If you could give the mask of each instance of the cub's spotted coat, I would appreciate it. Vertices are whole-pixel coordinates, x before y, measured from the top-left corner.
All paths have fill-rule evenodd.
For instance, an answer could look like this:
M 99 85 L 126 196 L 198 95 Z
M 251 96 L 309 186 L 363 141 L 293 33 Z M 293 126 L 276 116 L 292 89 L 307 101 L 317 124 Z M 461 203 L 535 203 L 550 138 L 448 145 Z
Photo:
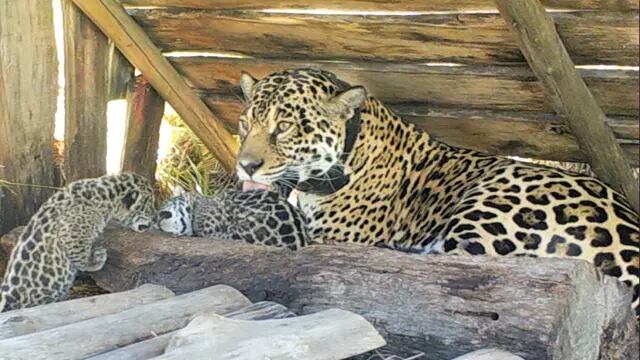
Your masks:
M 624 197 L 597 179 L 449 146 L 433 139 L 426 133 L 403 121 L 377 99 L 367 96 L 364 88 L 350 86 L 330 73 L 307 68 L 276 73 L 258 81 L 247 74 L 241 76 L 241 85 L 248 104 L 240 118 L 241 151 L 239 155 L 237 171 L 241 180 L 251 180 L 268 184 L 276 181 L 289 182 L 300 190 L 298 203 L 308 219 L 311 236 L 315 239 L 390 246 L 395 248 L 447 253 L 580 258 L 593 263 L 606 274 L 615 276 L 633 289 L 633 299 L 637 307 L 640 290 L 638 279 L 640 265 L 638 215 Z
M 46 201 L 29 221 L 12 252 L 0 290 L 0 311 L 11 310 L 54 302 L 66 297 L 78 271 L 96 271 L 102 268 L 107 258 L 107 250 L 96 241 L 111 218 L 136 231 L 143 231 L 152 224 L 154 212 L 154 202 L 153 189 L 145 178 L 133 174 L 125 173 L 120 175 L 104 176 L 99 178 L 79 180 L 71 183 L 64 189 L 59 191 Z

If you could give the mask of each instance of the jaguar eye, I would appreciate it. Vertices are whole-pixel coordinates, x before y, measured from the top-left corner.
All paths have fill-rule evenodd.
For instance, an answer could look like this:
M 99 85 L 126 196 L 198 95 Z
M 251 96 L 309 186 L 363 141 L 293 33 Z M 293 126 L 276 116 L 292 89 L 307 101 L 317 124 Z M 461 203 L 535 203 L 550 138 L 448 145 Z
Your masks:
M 277 128 L 279 132 L 284 132 L 288 130 L 291 127 L 292 123 L 287 121 L 282 121 L 277 124 Z

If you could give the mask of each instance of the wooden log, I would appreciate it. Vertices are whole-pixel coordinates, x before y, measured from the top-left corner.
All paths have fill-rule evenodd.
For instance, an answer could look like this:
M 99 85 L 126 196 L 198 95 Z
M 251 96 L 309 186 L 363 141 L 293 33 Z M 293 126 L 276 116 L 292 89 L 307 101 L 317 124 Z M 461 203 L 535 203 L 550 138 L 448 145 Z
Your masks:
M 612 277 L 603 276 L 589 263 L 568 259 L 541 259 L 506 257 L 423 256 L 370 247 L 348 246 L 312 246 L 296 252 L 200 238 L 174 238 L 153 232 L 139 234 L 119 230 L 106 232 L 105 238 L 110 250 L 109 258 L 103 270 L 93 274 L 100 287 L 113 290 L 129 288 L 138 281 L 161 283 L 179 293 L 218 283 L 228 284 L 241 291 L 254 301 L 265 300 L 279 302 L 298 314 L 307 314 L 330 308 L 338 308 L 362 315 L 377 328 L 389 344 L 386 352 L 401 355 L 415 351 L 424 352 L 435 358 L 448 359 L 482 348 L 499 348 L 527 359 L 595 359 L 599 353 L 601 359 L 621 359 L 636 356 L 638 349 L 636 323 L 631 307 L 631 290 Z
M 98 177 L 106 174 L 107 128 L 107 104 L 109 100 L 108 77 L 108 61 L 109 47 L 107 39 L 93 23 L 69 0 L 63 0 L 64 37 L 65 99 L 65 126 L 64 149 L 65 155 L 64 168 L 65 178 L 68 182 L 83 178 Z
M 214 1 L 206 0 L 122 0 L 126 7 L 146 7 L 151 6 L 192 8 L 226 10 L 232 9 L 255 10 L 273 9 L 292 12 L 298 10 L 325 10 L 349 12 L 378 11 L 404 11 L 416 12 L 445 11 L 450 12 L 497 11 L 494 0 L 445 0 L 431 1 L 413 0 L 391 1 L 367 0 L 315 0 L 311 2 L 307 0 L 283 0 L 266 2 L 259 0 L 218 0 Z M 571 10 L 638 10 L 638 2 L 633 0 L 542 0 L 544 6 L 552 9 Z
M 378 13 L 364 16 L 356 13 L 343 14 L 285 13 L 253 11 L 224 11 L 153 7 L 127 9 L 129 13 L 158 47 L 164 51 L 206 51 L 236 54 L 258 58 L 340 61 L 452 62 L 466 64 L 522 64 L 526 62 L 502 18 L 496 13 L 424 13 L 411 15 Z M 604 64 L 637 66 L 639 62 L 638 12 L 579 11 L 575 12 L 554 12 L 552 15 L 558 26 L 558 30 L 575 62 L 582 65 Z
M 123 170 L 133 172 L 144 176 L 152 181 L 155 179 L 156 165 L 160 130 L 165 104 L 164 99 L 154 90 L 149 82 L 142 76 L 138 76 L 130 83 L 127 95 L 127 101 L 126 132 L 122 166 Z
M 477 150 L 496 155 L 506 155 L 558 161 L 583 162 L 587 160 L 562 119 L 554 114 L 525 112 L 478 110 L 463 110 L 435 107 L 425 103 L 416 104 L 388 104 L 391 109 L 405 120 L 428 132 L 435 138 L 451 145 Z M 640 148 L 639 123 L 637 118 L 625 117 L 609 117 L 608 122 L 618 138 L 629 162 L 634 166 L 640 166 L 640 159 L 638 155 Z M 238 98 L 201 93 L 206 102 L 232 133 L 237 133 L 237 120 L 244 108 L 244 105 Z
M 235 320 L 214 314 L 199 315 L 183 329 L 178 331 L 172 338 L 163 355 L 153 358 L 158 360 L 207 359 L 212 354 L 216 354 L 216 359 L 223 360 L 257 358 L 291 360 L 301 359 L 316 360 L 340 360 L 384 346 L 385 341 L 370 323 L 360 316 L 344 310 L 329 309 L 314 314 L 286 319 L 257 321 Z
M 245 71 L 258 78 L 289 68 L 303 68 L 310 67 L 330 71 L 351 84 L 365 86 L 368 93 L 388 104 L 428 102 L 431 106 L 472 109 L 512 110 L 553 112 L 553 107 L 546 99 L 542 88 L 534 73 L 528 67 L 482 66 L 431 66 L 423 64 L 376 63 L 352 63 L 258 59 L 243 59 L 204 57 L 170 57 L 169 59 L 179 72 L 199 91 L 206 91 L 220 95 L 235 95 L 241 99 L 243 95 L 239 86 L 240 72 Z M 607 114 L 637 115 L 640 108 L 640 93 L 638 71 L 628 70 L 605 70 L 579 69 L 580 74 L 592 91 L 598 103 Z
M 249 300 L 236 290 L 227 286 L 219 285 L 159 301 L 134 307 L 122 312 L 91 319 L 48 330 L 7 339 L 0 341 L 0 352 L 5 360 L 20 359 L 81 359 L 97 354 L 156 335 L 162 334 L 185 326 L 194 315 L 203 312 L 224 313 L 244 307 L 250 304 Z
M 0 235 L 25 222 L 55 190 L 48 187 L 57 185 L 54 174 L 53 139 L 57 92 L 57 61 L 53 25 L 53 14 L 50 0 L 28 0 L 24 1 L 0 1 L 0 76 Z
M 237 151 L 237 144 L 223 126 L 217 122 L 211 112 L 165 58 L 144 32 L 125 12 L 121 5 L 113 0 L 73 0 L 76 5 L 115 43 L 118 48 L 137 69 L 147 78 L 154 88 L 165 100 L 169 102 L 186 123 L 227 170 L 235 169 L 235 155 Z
M 7 312 L 0 314 L 0 340 L 50 329 L 110 314 L 117 313 L 130 308 L 164 299 L 173 296 L 173 292 L 163 286 L 146 284 L 131 290 L 122 292 L 82 298 Z
M 90 358 L 87 360 L 134 360 L 149 359 L 163 354 L 171 339 L 179 330 L 171 332 L 139 342 L 99 355 Z M 224 314 L 224 316 L 231 319 L 246 320 L 255 320 L 278 319 L 286 318 L 296 316 L 285 307 L 279 304 L 271 302 L 258 302 L 236 311 Z
M 109 40 L 109 52 L 108 63 L 109 65 L 108 78 L 109 100 L 124 99 L 126 98 L 127 91 L 129 82 L 134 78 L 134 69 L 133 67 L 117 48 L 113 42 Z
M 640 211 L 640 189 L 631 169 L 612 131 L 606 124 L 606 116 L 600 108 L 584 82 L 577 72 L 569 53 L 556 29 L 556 25 L 539 1 L 520 1 L 496 0 L 497 5 L 508 26 L 517 39 L 523 53 L 533 71 L 541 81 L 557 113 L 564 115 L 565 119 L 592 168 L 597 175 L 615 189 L 624 193 L 636 211 Z

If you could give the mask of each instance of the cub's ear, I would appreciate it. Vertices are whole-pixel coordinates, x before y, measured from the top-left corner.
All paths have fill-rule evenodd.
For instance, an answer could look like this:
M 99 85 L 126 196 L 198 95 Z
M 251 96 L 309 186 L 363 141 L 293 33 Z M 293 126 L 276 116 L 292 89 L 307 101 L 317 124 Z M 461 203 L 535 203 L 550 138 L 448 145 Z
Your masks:
M 345 115 L 350 118 L 355 110 L 361 107 L 367 96 L 366 89 L 361 86 L 354 86 L 336 95 L 327 101 L 327 106 L 330 111 Z
M 128 192 L 122 200 L 123 205 L 126 209 L 130 209 L 131 207 L 136 201 L 138 197 L 138 191 L 133 190 L 135 191 Z
M 240 85 L 243 92 L 244 97 L 247 102 L 249 102 L 251 98 L 252 93 L 254 86 L 257 81 L 254 77 L 249 74 L 249 73 L 242 71 L 240 77 Z

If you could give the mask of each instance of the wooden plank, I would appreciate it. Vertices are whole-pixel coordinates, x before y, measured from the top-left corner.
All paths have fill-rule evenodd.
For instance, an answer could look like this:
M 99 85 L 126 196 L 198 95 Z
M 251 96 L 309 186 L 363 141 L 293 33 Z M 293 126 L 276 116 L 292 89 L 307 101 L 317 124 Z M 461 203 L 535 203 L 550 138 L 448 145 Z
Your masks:
M 173 296 L 173 292 L 162 286 L 149 284 L 145 284 L 134 289 L 121 292 L 82 298 L 39 306 L 11 311 L 0 314 L 0 339 L 5 339 L 63 326 L 89 319 L 120 312 L 130 308 L 164 299 Z
M 389 104 L 390 108 L 405 120 L 428 132 L 435 138 L 451 145 L 472 149 L 498 155 L 507 155 L 559 161 L 583 162 L 587 161 L 561 118 L 552 114 L 540 113 L 479 110 L 460 110 L 436 107 L 423 103 L 419 104 Z M 640 150 L 640 134 L 638 118 L 626 117 L 609 118 L 609 124 L 620 140 L 628 159 L 633 166 L 640 166 L 638 154 Z M 209 105 L 214 113 L 231 132 L 237 132 L 237 119 L 243 110 L 244 104 L 236 98 L 202 93 L 203 98 Z
M 26 223 L 29 218 L 54 191 L 45 186 L 56 186 L 54 172 L 53 149 L 54 118 L 56 110 L 58 64 L 57 60 L 53 26 L 53 14 L 50 0 L 26 0 L 24 1 L 0 1 L 0 234 L 7 232 L 17 225 Z M 35 186 L 5 186 L 2 181 Z
M 144 176 L 153 182 L 155 178 L 160 126 L 164 112 L 165 103 L 163 98 L 153 89 L 147 79 L 142 76 L 138 76 L 130 82 L 127 99 L 126 131 L 122 165 L 123 171 L 130 171 Z
M 320 9 L 336 11 L 421 11 L 425 12 L 432 11 L 497 11 L 494 0 L 438 0 L 434 1 L 412 0 L 393 1 L 377 0 L 281 0 L 275 1 L 251 0 L 123 0 L 124 5 L 133 7 L 144 6 L 178 7 L 216 9 L 235 9 L 252 10 L 275 9 L 285 10 L 300 9 L 309 10 Z M 545 0 L 541 2 L 548 8 L 555 9 L 600 10 L 638 10 L 638 2 L 634 0 Z
M 107 39 L 93 23 L 75 6 L 71 0 L 63 0 L 65 71 L 65 129 L 64 148 L 65 154 L 64 169 L 65 177 L 68 182 L 84 178 L 100 177 L 106 173 L 107 128 L 107 104 L 109 99 L 108 86 L 108 60 L 109 48 Z
M 300 315 L 335 307 L 361 314 L 376 327 L 388 342 L 387 353 L 403 356 L 412 350 L 424 352 L 434 359 L 449 359 L 482 348 L 498 348 L 512 352 L 526 359 L 597 359 L 599 351 L 602 359 L 631 359 L 638 354 L 637 323 L 631 308 L 631 291 L 614 277 L 602 276 L 590 263 L 569 259 L 539 259 L 512 257 L 418 255 L 370 247 L 339 245 L 310 246 L 293 252 L 235 242 L 196 238 L 181 238 L 179 247 L 173 237 L 149 232 L 139 234 L 117 230 L 104 233 L 112 251 L 104 269 L 93 275 L 100 286 L 115 290 L 129 287 L 137 281 L 159 281 L 178 293 L 216 283 L 230 284 L 254 301 L 265 300 L 279 302 Z M 176 275 L 176 263 L 180 270 Z
M 621 148 L 617 142 L 614 133 L 607 125 L 606 115 L 600 108 L 583 80 L 575 70 L 574 64 L 558 33 L 552 19 L 545 13 L 545 9 L 538 1 L 516 2 L 505 0 L 496 0 L 501 14 L 519 42 L 521 49 L 533 71 L 541 81 L 557 113 L 562 114 L 594 172 L 604 181 L 615 189 L 624 193 L 636 210 L 640 212 L 640 190 L 637 182 Z
M 43 331 L 12 338 L 0 340 L 0 350 L 4 360 L 54 360 L 81 359 L 150 337 L 156 334 L 161 334 L 184 327 L 196 314 L 204 312 L 224 313 L 240 309 L 250 304 L 249 300 L 236 290 L 224 285 L 217 285 L 190 293 L 134 307 L 121 312 L 87 320 Z
M 193 87 L 221 94 L 235 94 L 242 99 L 239 81 L 241 71 L 245 71 L 259 79 L 282 69 L 312 67 L 332 72 L 353 85 L 364 85 L 368 93 L 387 103 L 404 103 L 427 102 L 436 106 L 470 109 L 488 109 L 538 111 L 552 111 L 553 107 L 546 99 L 535 74 L 527 67 L 471 66 L 429 66 L 422 64 L 410 64 L 344 63 L 309 61 L 277 61 L 265 59 L 242 59 L 199 57 L 169 57 L 171 62 Z M 640 108 L 640 91 L 638 71 L 628 70 L 592 70 L 583 69 L 579 71 L 606 114 L 616 114 L 637 115 Z
M 521 64 L 526 62 L 499 14 L 434 14 L 405 16 L 397 15 L 341 15 L 287 14 L 241 11 L 232 12 L 175 8 L 134 9 L 128 10 L 157 46 L 164 51 L 208 51 L 237 53 L 258 58 L 279 58 L 353 61 L 444 62 L 468 63 Z M 551 15 L 576 64 L 606 64 L 639 65 L 638 12 L 600 12 L 556 12 Z
M 109 65 L 108 78 L 109 100 L 122 99 L 126 98 L 126 95 L 129 82 L 134 78 L 134 69 L 133 67 L 117 48 L 113 42 L 109 41 L 109 52 L 108 63 Z
M 115 44 L 127 59 L 147 78 L 154 88 L 165 100 L 169 102 L 186 123 L 200 138 L 207 147 L 227 170 L 233 170 L 235 166 L 235 155 L 237 151 L 237 144 L 226 130 L 219 124 L 206 106 L 197 96 L 155 46 L 144 32 L 125 12 L 121 5 L 113 0 L 73 0 Z

